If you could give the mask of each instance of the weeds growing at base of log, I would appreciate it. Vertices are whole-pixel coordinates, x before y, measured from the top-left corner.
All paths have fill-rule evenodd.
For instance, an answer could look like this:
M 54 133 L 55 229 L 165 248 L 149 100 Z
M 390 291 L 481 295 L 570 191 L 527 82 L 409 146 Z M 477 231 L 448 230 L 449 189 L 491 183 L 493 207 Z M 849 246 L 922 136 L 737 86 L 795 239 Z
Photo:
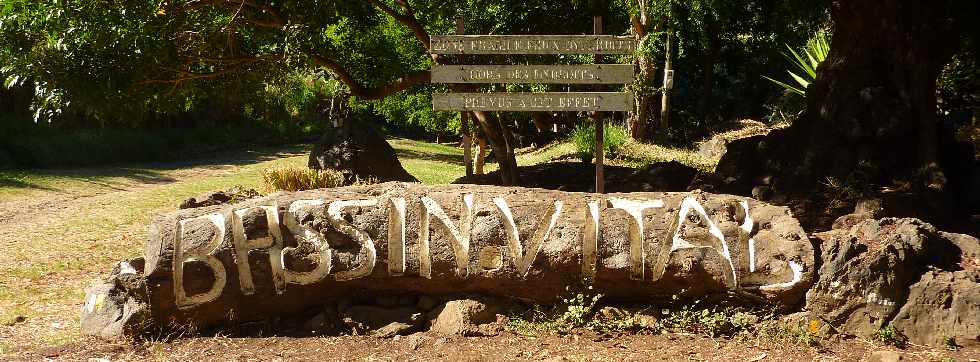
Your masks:
M 675 333 L 701 335 L 713 338 L 721 337 L 765 339 L 774 343 L 791 343 L 809 347 L 820 347 L 819 328 L 814 328 L 813 323 L 805 325 L 794 325 L 780 319 L 778 314 L 772 310 L 751 309 L 733 306 L 706 305 L 699 301 L 682 302 L 676 295 L 667 306 L 662 308 L 645 307 L 633 308 L 601 307 L 602 294 L 592 294 L 590 289 L 584 292 L 573 294 L 558 305 L 550 306 L 534 305 L 529 309 L 510 316 L 505 328 L 513 333 L 531 337 L 543 334 L 569 334 L 583 329 L 605 337 L 610 337 L 627 333 Z
M 904 348 L 907 344 L 907 339 L 897 331 L 893 327 L 889 325 L 878 329 L 873 336 L 875 341 L 882 344 L 894 346 L 900 348 Z

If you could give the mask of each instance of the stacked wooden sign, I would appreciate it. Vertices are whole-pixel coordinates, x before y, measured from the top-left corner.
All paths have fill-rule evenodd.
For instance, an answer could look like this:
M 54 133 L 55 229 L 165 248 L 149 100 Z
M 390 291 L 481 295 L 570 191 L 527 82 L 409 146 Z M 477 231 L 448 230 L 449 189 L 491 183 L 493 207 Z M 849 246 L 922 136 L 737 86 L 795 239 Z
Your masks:
M 559 55 L 582 54 L 624 54 L 633 52 L 636 47 L 636 40 L 630 37 L 595 35 L 448 35 L 432 37 L 430 49 L 433 53 L 454 55 L 521 54 L 550 54 Z M 566 84 L 624 84 L 632 82 L 634 75 L 634 65 L 604 64 L 586 65 L 434 65 L 432 71 L 432 83 L 513 83 Z M 569 92 L 565 93 L 450 93 L 433 95 L 433 108 L 437 111 L 628 111 L 633 107 L 633 94 L 618 92 Z

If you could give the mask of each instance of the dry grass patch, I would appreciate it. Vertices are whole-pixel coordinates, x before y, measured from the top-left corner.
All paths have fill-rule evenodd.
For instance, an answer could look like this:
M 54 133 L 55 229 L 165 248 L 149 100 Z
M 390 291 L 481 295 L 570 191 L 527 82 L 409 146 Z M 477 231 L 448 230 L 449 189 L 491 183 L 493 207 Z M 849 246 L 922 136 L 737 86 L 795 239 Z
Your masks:
M 265 170 L 263 177 L 265 188 L 270 191 L 298 191 L 338 187 L 344 185 L 344 176 L 339 172 L 332 170 L 316 170 L 298 167 L 282 167 L 278 168 L 272 168 Z

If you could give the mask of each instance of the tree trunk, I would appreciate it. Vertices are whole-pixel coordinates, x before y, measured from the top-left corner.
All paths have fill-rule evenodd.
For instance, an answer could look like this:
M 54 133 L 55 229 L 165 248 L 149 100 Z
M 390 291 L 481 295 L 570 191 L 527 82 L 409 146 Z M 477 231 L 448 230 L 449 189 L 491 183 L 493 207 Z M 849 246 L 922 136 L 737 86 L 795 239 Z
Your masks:
M 639 69 L 639 83 L 641 87 L 641 91 L 635 96 L 635 112 L 629 119 L 627 123 L 627 129 L 631 138 L 638 140 L 644 140 L 647 136 L 647 123 L 651 114 L 650 110 L 653 96 L 647 92 L 654 87 L 655 71 L 655 67 L 654 60 L 644 53 L 637 56 L 637 65 Z M 642 1 L 640 1 L 641 13 L 640 17 L 634 17 L 631 19 L 633 26 L 635 35 L 638 40 L 642 40 L 647 34 L 647 19 L 645 9 Z
M 488 142 L 495 153 L 500 167 L 501 185 L 507 186 L 516 185 L 517 181 L 517 169 L 513 151 L 509 149 L 509 145 L 506 134 L 509 133 L 500 121 L 498 117 L 492 116 L 485 112 L 473 112 L 483 132 L 484 137 Z
M 477 175 L 484 175 L 484 166 L 485 162 L 486 150 L 487 145 L 484 137 L 480 136 L 477 136 L 478 147 L 477 150 L 477 155 L 474 163 L 474 173 Z
M 665 133 L 669 124 L 670 102 L 670 97 L 671 91 L 668 86 L 668 73 L 672 71 L 673 44 L 674 40 L 673 27 L 671 23 L 674 19 L 668 19 L 667 30 L 667 41 L 665 58 L 664 79 L 664 86 L 662 92 L 662 99 L 660 121 L 660 127 Z
M 730 147 L 716 169 L 720 179 L 738 179 L 727 192 L 748 193 L 760 180 L 771 179 L 776 192 L 796 196 L 856 199 L 872 197 L 894 205 L 883 205 L 886 214 L 893 216 L 914 216 L 941 223 L 956 212 L 951 210 L 971 194 L 969 170 L 976 167 L 972 155 L 960 155 L 953 151 L 954 142 L 940 131 L 936 115 L 936 79 L 958 48 L 960 37 L 958 26 L 966 25 L 955 16 L 977 16 L 953 10 L 953 1 L 907 0 L 855 0 L 833 2 L 832 9 L 835 33 L 827 59 L 819 68 L 817 77 L 807 90 L 807 111 L 789 128 Z M 831 210 L 833 201 L 824 202 L 823 210 L 809 210 L 833 216 L 850 212 L 846 209 Z M 824 195 L 816 196 L 814 191 L 823 191 Z

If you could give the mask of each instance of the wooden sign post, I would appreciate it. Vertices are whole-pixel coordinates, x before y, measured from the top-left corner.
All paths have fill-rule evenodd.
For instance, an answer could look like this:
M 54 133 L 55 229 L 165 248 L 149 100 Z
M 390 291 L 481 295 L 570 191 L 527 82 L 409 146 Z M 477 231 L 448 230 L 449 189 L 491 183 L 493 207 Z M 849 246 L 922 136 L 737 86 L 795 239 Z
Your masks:
M 594 17 L 594 35 L 463 35 L 462 21 L 457 21 L 457 35 L 432 36 L 430 46 L 432 53 L 448 55 L 521 54 L 594 54 L 597 64 L 577 65 L 435 65 L 431 70 L 431 82 L 447 84 L 529 83 L 538 84 L 627 84 L 634 80 L 634 65 L 601 64 L 601 55 L 631 53 L 636 49 L 637 40 L 631 37 L 602 35 L 602 17 Z M 604 192 L 604 141 L 603 137 L 604 121 L 601 112 L 631 111 L 635 102 L 631 93 L 594 91 L 590 92 L 496 93 L 446 93 L 433 95 L 433 110 L 438 111 L 460 111 L 464 135 L 464 156 L 467 167 L 467 175 L 471 175 L 468 135 L 468 113 L 473 111 L 572 112 L 587 112 L 595 123 L 596 193 Z
M 594 121 L 595 141 L 595 149 L 594 153 L 595 161 L 595 192 L 600 194 L 604 193 L 604 118 L 597 110 L 590 114 Z M 594 19 L 594 34 L 598 36 L 602 34 L 602 17 L 597 15 Z M 601 63 L 601 54 L 595 53 L 595 63 Z M 629 103 L 632 107 L 632 98 Z
M 465 176 L 471 176 L 474 174 L 472 154 L 472 148 L 471 135 L 469 127 L 469 112 L 465 111 L 460 113 L 461 130 L 464 153 L 464 160 Z M 457 30 L 456 28 L 457 35 L 463 35 L 465 32 L 465 26 L 463 18 L 457 18 L 456 20 Z

